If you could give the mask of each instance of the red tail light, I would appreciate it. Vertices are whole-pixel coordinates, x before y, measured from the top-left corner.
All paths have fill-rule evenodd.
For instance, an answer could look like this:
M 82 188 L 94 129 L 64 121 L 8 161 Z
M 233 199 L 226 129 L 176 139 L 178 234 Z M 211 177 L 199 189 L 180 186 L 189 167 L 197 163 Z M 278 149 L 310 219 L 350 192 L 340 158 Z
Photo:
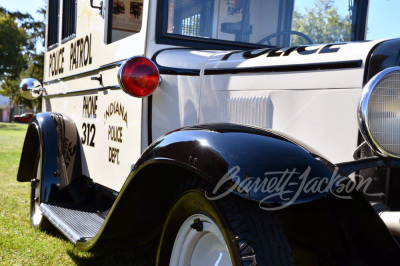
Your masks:
M 157 67 L 152 61 L 145 57 L 139 56 L 127 59 L 121 66 L 119 70 L 118 77 L 119 83 L 123 90 L 127 93 L 135 97 L 144 97 L 148 96 L 153 93 L 158 86 L 161 81 L 161 78 Z

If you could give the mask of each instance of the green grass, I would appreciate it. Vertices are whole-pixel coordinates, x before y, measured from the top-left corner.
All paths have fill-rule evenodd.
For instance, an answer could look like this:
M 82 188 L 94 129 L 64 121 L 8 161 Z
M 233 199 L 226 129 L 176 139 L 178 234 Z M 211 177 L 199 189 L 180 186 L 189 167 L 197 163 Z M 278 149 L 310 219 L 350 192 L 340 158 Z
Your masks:
M 19 183 L 16 179 L 22 147 L 27 127 L 28 125 L 0 123 L 0 264 L 9 265 L 38 265 L 49 264 L 53 265 L 90 264 L 96 265 L 103 264 L 107 265 L 112 264 L 131 264 L 142 265 L 147 264 L 149 258 L 154 256 L 150 250 L 153 250 L 155 243 L 151 244 L 151 248 L 132 248 L 132 245 L 120 242 L 116 245 L 115 243 L 101 243 L 92 250 L 86 252 L 80 251 L 62 235 L 56 232 L 51 234 L 43 232 L 32 227 L 30 223 L 29 214 L 30 183 Z

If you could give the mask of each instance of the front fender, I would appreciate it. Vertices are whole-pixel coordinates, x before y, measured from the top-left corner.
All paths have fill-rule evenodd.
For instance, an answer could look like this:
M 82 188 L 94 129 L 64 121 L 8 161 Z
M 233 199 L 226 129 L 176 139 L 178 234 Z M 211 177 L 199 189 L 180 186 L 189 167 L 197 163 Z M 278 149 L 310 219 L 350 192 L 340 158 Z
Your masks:
M 101 239 L 116 238 L 131 235 L 140 242 L 145 243 L 157 233 L 168 210 L 175 199 L 177 189 L 194 175 L 207 181 L 217 189 L 209 197 L 221 197 L 228 193 L 232 193 L 249 200 L 271 204 L 278 203 L 278 208 L 284 204 L 290 205 L 317 200 L 330 193 L 330 190 L 325 190 L 320 193 L 304 192 L 300 180 L 307 180 L 313 178 L 325 177 L 329 181 L 334 180 L 335 174 L 335 167 L 327 162 L 316 152 L 302 144 L 276 132 L 269 130 L 234 124 L 205 124 L 179 129 L 169 133 L 154 141 L 144 152 L 135 165 L 122 188 L 98 234 L 88 242 L 77 242 L 78 249 L 87 250 L 91 248 Z M 252 188 L 248 185 L 253 179 Z M 274 181 L 268 174 L 275 176 Z M 280 193 L 283 187 L 285 194 Z M 271 210 L 276 206 L 268 206 Z M 258 181 L 257 187 L 253 186 Z
M 279 133 L 269 130 L 234 124 L 205 124 L 180 129 L 165 135 L 156 140 L 145 152 L 136 165 L 134 171 L 146 165 L 154 163 L 164 163 L 177 165 L 185 168 L 204 178 L 215 186 L 213 198 L 221 197 L 227 193 L 234 193 L 240 196 L 254 201 L 266 203 L 293 204 L 311 201 L 322 197 L 333 191 L 342 178 L 338 173 L 335 166 L 324 159 L 317 152 L 303 144 Z
M 343 191 L 342 195 L 329 194 L 336 187 L 328 185 L 319 193 L 306 192 L 309 188 L 298 180 L 327 180 L 327 184 L 338 176 L 347 183 L 351 180 L 337 173 L 337 167 L 326 161 L 312 149 L 281 134 L 268 130 L 232 124 L 209 124 L 183 128 L 165 135 L 156 140 L 143 154 L 128 177 L 98 234 L 87 242 L 77 242 L 77 248 L 84 250 L 90 249 L 101 239 L 130 237 L 140 244 L 144 244 L 157 237 L 164 220 L 176 197 L 175 192 L 182 193 L 176 188 L 185 183 L 185 178 L 191 180 L 192 173 L 208 181 L 217 187 L 221 180 L 225 180 L 217 193 L 224 193 L 234 186 L 233 193 L 250 200 L 268 203 L 277 203 L 291 205 L 276 212 L 282 222 L 289 238 L 308 248 L 321 247 L 321 254 L 327 250 L 343 250 L 343 254 L 351 258 L 362 258 L 375 264 L 383 258 L 393 261 L 398 259 L 398 246 L 385 225 L 359 191 Z M 265 190 L 245 189 L 247 180 L 254 180 L 257 176 L 262 184 L 268 178 L 265 173 L 278 173 L 279 181 L 289 181 L 286 185 L 286 194 L 276 194 L 282 186 L 274 187 L 278 190 L 269 190 L 273 185 Z M 287 170 L 295 169 L 296 173 L 308 173 L 305 175 L 280 175 Z M 235 167 L 239 167 L 240 171 L 230 175 L 225 174 Z M 269 210 L 273 210 L 273 206 L 269 206 Z M 290 197 L 296 198 L 291 202 Z

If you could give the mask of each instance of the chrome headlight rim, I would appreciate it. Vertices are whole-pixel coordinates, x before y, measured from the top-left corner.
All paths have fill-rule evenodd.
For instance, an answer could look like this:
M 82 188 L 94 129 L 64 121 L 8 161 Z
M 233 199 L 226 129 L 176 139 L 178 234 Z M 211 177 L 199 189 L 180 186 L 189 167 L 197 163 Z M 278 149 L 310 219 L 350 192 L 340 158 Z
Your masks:
M 367 143 L 371 148 L 375 152 L 384 157 L 390 157 L 400 159 L 400 154 L 394 154 L 384 149 L 373 136 L 373 135 L 368 125 L 368 107 L 369 101 L 373 91 L 380 82 L 384 79 L 396 74 L 393 72 L 400 72 L 400 67 L 396 66 L 384 70 L 375 75 L 364 87 L 360 99 L 358 109 L 358 117 L 359 127 L 360 131 Z

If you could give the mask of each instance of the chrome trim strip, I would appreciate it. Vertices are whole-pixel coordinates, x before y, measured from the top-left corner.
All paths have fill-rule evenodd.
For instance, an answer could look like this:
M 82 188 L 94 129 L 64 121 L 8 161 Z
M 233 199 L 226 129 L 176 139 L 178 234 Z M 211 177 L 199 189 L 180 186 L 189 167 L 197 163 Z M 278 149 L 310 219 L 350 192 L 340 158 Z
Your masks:
M 373 151 L 377 152 L 380 155 L 384 157 L 389 157 L 396 158 L 400 159 L 400 155 L 395 155 L 385 151 L 373 137 L 371 133 L 367 123 L 368 119 L 368 104 L 372 93 L 375 88 L 380 81 L 391 73 L 395 71 L 400 71 L 400 67 L 397 66 L 395 67 L 388 68 L 380 72 L 373 77 L 363 88 L 358 107 L 358 118 L 359 128 L 364 138 Z
M 166 66 L 162 66 L 157 63 L 157 56 L 161 53 L 168 50 L 193 50 L 189 48 L 167 48 L 158 51 L 152 56 L 151 61 L 156 65 L 158 69 L 160 74 L 165 75 L 177 75 L 196 76 L 200 76 L 200 69 L 193 69 L 175 68 Z
M 354 160 L 357 160 L 361 158 L 362 157 L 358 157 L 358 154 L 362 149 L 365 145 L 369 145 L 367 143 L 367 141 L 363 141 L 355 150 L 353 153 L 353 156 Z
M 48 95 L 44 95 L 42 96 L 44 99 L 62 97 L 77 96 L 86 94 L 109 90 L 118 90 L 122 88 L 118 85 L 112 85 L 114 86 L 109 86 L 96 88 L 84 90 L 74 91 L 65 93 L 61 93 Z
M 99 68 L 76 74 L 75 74 L 60 78 L 44 82 L 43 83 L 44 85 L 48 85 L 56 83 L 65 81 L 72 80 L 89 76 L 97 74 L 101 71 L 103 71 L 114 68 L 118 67 L 124 63 L 125 61 L 125 59 L 123 60 L 112 63 L 100 66 Z

